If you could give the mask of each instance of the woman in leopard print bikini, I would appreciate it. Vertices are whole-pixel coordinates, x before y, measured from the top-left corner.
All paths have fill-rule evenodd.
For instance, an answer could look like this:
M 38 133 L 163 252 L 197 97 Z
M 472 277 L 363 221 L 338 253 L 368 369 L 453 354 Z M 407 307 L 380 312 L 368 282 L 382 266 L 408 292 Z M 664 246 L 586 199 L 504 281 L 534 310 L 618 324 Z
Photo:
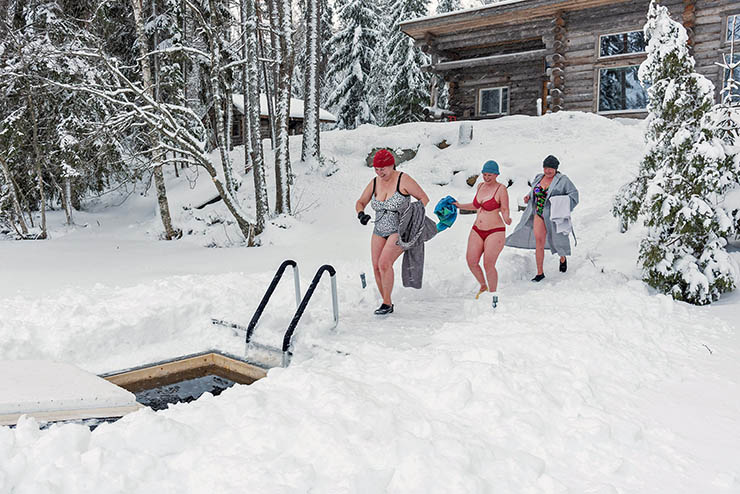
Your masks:
M 376 284 L 382 297 L 382 304 L 375 312 L 376 316 L 392 313 L 394 308 L 391 298 L 394 280 L 393 264 L 403 251 L 397 244 L 400 213 L 409 206 L 411 196 L 422 202 L 425 207 L 429 198 L 415 180 L 408 175 L 395 169 L 395 159 L 389 151 L 382 149 L 374 155 L 373 166 L 377 176 L 367 185 L 356 204 L 356 212 L 361 223 L 366 224 L 370 217 L 364 211 L 369 202 L 376 215 L 371 244 L 372 260 Z

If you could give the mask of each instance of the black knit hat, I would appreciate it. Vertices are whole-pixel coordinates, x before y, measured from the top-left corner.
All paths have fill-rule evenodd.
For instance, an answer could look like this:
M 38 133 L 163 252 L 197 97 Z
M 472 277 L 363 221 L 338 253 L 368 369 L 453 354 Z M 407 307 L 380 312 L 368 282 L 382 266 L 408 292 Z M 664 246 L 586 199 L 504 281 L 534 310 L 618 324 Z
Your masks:
M 545 168 L 549 168 L 558 169 L 559 164 L 560 164 L 558 159 L 554 156 L 553 155 L 549 155 L 544 159 L 543 163 L 543 167 Z

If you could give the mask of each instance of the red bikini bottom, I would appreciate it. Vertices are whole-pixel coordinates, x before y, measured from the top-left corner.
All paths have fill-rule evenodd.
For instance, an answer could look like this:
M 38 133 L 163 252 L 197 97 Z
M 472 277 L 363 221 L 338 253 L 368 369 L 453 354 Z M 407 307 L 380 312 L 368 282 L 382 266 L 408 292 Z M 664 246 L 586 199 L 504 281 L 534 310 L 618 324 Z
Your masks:
M 500 227 L 488 230 L 482 230 L 478 228 L 474 225 L 472 228 L 479 236 L 484 242 L 488 236 L 494 233 L 501 232 L 505 232 L 507 228 L 503 227 Z

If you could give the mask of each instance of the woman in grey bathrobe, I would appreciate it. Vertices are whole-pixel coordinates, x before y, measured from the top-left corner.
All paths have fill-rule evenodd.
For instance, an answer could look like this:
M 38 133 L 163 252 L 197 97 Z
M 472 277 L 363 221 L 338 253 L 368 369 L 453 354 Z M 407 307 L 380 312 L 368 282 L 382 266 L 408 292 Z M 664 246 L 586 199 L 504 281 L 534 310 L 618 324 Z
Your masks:
M 506 246 L 530 249 L 535 249 L 535 255 L 537 274 L 531 281 L 538 282 L 545 278 L 543 270 L 544 254 L 545 248 L 550 248 L 551 252 L 560 256 L 560 271 L 564 273 L 567 269 L 566 256 L 571 254 L 569 238 L 569 232 L 563 233 L 556 233 L 555 225 L 551 219 L 551 198 L 557 196 L 568 196 L 570 200 L 570 211 L 574 209 L 579 200 L 578 190 L 567 176 L 557 171 L 560 162 L 552 155 L 543 160 L 543 173 L 537 175 L 532 183 L 532 190 L 523 198 L 527 206 L 518 225 L 510 236 L 506 240 Z

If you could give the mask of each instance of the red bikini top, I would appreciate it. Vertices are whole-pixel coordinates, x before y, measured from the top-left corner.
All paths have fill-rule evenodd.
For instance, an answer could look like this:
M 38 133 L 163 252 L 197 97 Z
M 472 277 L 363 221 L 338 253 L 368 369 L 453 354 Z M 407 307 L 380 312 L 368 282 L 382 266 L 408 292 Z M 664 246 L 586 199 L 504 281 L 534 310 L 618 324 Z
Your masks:
M 495 198 L 497 192 L 502 184 L 499 184 L 492 197 L 484 202 L 480 203 L 477 198 L 477 192 L 473 202 L 473 206 L 477 208 L 481 208 L 487 211 L 493 211 L 500 208 L 500 204 Z

